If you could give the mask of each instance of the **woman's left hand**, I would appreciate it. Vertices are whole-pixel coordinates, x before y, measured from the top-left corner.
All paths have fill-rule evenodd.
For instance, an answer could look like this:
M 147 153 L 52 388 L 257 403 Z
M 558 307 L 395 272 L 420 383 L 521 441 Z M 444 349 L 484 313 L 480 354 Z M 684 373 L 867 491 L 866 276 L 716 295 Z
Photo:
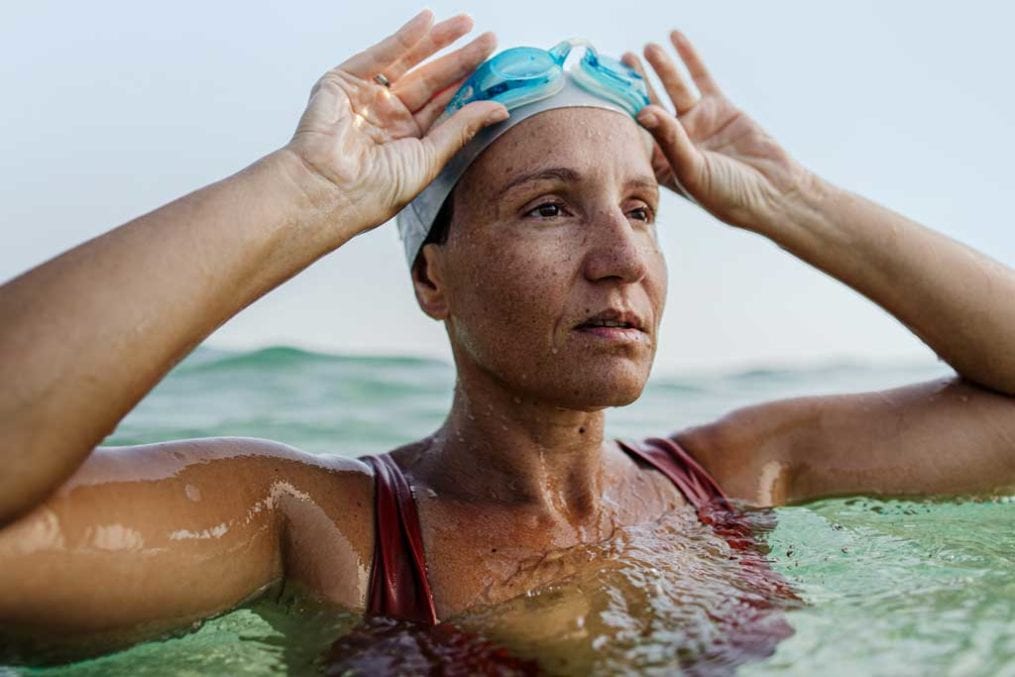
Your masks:
M 714 81 L 690 42 L 679 31 L 672 31 L 669 36 L 700 94 L 690 88 L 669 56 L 659 44 L 649 43 L 643 53 L 658 76 L 676 111 L 676 117 L 667 110 L 647 79 L 651 103 L 639 113 L 638 119 L 653 135 L 656 141 L 652 162 L 659 183 L 695 201 L 718 218 L 734 226 L 749 228 L 778 214 L 787 200 L 798 194 L 808 183 L 809 173 L 789 156 L 773 138 L 725 97 Z M 623 62 L 646 75 L 639 57 L 630 52 L 624 55 Z

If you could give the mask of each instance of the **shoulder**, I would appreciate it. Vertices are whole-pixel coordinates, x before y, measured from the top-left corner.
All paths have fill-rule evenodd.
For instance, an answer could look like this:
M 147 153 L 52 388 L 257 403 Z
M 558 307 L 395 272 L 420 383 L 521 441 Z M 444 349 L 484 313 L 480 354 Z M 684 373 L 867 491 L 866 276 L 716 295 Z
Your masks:
M 797 397 L 758 404 L 738 409 L 715 422 L 679 431 L 670 436 L 692 453 L 731 497 L 755 506 L 773 506 L 835 496 L 866 494 L 945 494 L 1005 491 L 1013 476 L 1012 443 L 1015 427 L 1011 397 L 988 390 L 954 375 L 878 391 Z
M 148 486 L 170 488 L 187 485 L 212 490 L 220 502 L 261 502 L 285 513 L 293 504 L 310 501 L 331 506 L 329 511 L 346 519 L 368 518 L 373 489 L 373 474 L 369 465 L 360 460 L 339 455 L 310 453 L 280 442 L 253 437 L 213 437 L 180 440 L 129 446 L 97 448 L 61 489 L 64 494 L 72 492 L 80 487 L 145 482 Z
M 790 491 L 791 475 L 791 451 L 795 440 L 813 410 L 813 401 L 802 398 L 766 403 L 738 409 L 712 422 L 682 429 L 669 435 L 711 476 L 728 497 L 750 506 L 767 507 L 785 503 Z
M 246 437 L 211 437 L 178 440 L 129 446 L 98 447 L 72 479 L 79 483 L 88 483 L 93 480 L 107 481 L 121 477 L 125 479 L 138 479 L 138 473 L 150 478 L 173 475 L 185 469 L 222 466 L 241 472 L 249 479 L 255 475 L 289 471 L 321 474 L 352 484 L 372 481 L 372 471 L 369 465 L 358 459 L 337 455 L 313 454 L 283 443 L 260 438 Z

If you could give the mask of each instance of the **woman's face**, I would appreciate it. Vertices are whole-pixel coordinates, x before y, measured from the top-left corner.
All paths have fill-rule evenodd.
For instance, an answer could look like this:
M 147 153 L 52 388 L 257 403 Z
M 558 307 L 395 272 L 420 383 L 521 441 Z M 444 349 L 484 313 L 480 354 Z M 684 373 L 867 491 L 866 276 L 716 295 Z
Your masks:
M 484 151 L 457 185 L 454 194 L 454 216 L 446 245 L 428 245 L 424 250 L 428 282 L 415 282 L 425 311 L 445 321 L 460 374 L 484 373 L 516 393 L 571 409 L 589 410 L 630 403 L 640 395 L 651 368 L 666 289 L 666 267 L 656 239 L 655 215 L 660 195 L 650 162 L 651 138 L 626 115 L 594 108 L 571 108 L 546 111 L 512 128 Z

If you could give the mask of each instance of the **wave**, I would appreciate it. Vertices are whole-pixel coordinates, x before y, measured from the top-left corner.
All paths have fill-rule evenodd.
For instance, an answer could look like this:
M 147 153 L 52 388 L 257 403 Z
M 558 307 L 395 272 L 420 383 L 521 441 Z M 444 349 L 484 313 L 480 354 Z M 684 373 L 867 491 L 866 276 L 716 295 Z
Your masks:
M 244 369 L 264 370 L 287 369 L 322 365 L 380 367 L 422 367 L 437 366 L 448 367 L 444 362 L 422 357 L 408 356 L 347 355 L 313 351 L 290 346 L 273 346 L 246 351 L 234 351 L 200 345 L 196 350 L 184 359 L 176 369 L 180 372 L 205 372 Z
M 732 369 L 719 367 L 688 369 L 667 368 L 650 379 L 653 385 L 669 390 L 691 392 L 701 391 L 708 384 L 773 384 L 806 381 L 862 378 L 866 375 L 944 373 L 948 365 L 920 360 L 868 361 L 851 358 L 838 358 L 815 363 L 792 364 L 778 363 L 748 365 Z M 270 346 L 246 351 L 231 350 L 202 345 L 184 359 L 176 369 L 177 373 L 247 371 L 290 371 L 308 368 L 325 368 L 379 370 L 393 369 L 410 373 L 415 369 L 440 370 L 453 373 L 453 366 L 439 359 L 407 355 L 365 355 L 330 353 L 283 345 Z
M 910 358 L 894 360 L 863 360 L 852 358 L 840 358 L 813 363 L 789 364 L 784 363 L 772 364 L 757 364 L 733 369 L 715 368 L 703 370 L 693 370 L 692 378 L 715 379 L 724 381 L 743 382 L 760 381 L 765 383 L 806 379 L 840 377 L 857 377 L 865 374 L 945 372 L 950 368 L 944 363 Z M 670 371 L 667 376 L 680 376 Z

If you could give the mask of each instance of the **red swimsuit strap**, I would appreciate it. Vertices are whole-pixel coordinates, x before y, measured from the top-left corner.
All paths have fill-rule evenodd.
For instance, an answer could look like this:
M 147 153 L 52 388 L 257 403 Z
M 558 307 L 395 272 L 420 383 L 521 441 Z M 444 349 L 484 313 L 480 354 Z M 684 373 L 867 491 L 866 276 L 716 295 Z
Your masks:
M 640 444 L 616 440 L 623 450 L 641 459 L 661 472 L 679 489 L 688 502 L 700 512 L 708 506 L 724 508 L 728 508 L 728 498 L 715 481 L 693 457 L 674 440 L 670 438 L 649 438 Z
M 377 456 L 365 456 L 360 459 L 372 465 L 375 476 L 375 548 L 367 602 L 367 614 L 420 622 L 432 625 L 438 623 L 432 592 L 427 578 L 424 552 L 418 513 L 408 482 L 389 454 Z

